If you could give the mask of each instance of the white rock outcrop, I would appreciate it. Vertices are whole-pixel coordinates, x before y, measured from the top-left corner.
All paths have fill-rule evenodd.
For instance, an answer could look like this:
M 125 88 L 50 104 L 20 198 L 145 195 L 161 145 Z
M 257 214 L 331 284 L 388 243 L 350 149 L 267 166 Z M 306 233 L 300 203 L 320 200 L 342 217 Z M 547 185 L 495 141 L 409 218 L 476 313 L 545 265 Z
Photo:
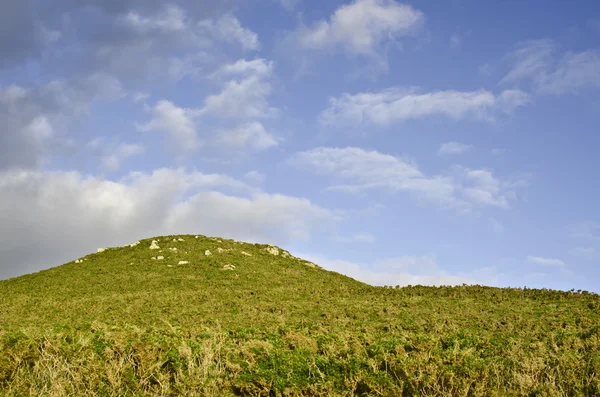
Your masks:
M 181 265 L 186 265 L 190 263 L 189 261 L 179 261 L 178 264 Z
M 223 253 L 225 250 L 219 247 L 217 249 L 218 254 L 219 253 Z
M 78 259 L 74 261 L 76 262 L 74 263 L 78 263 L 79 265 L 79 263 L 83 263 L 83 260 L 82 259 Z
M 173 252 L 177 252 L 178 250 L 179 249 L 173 247 L 168 249 Z
M 135 241 L 137 242 L 134 242 L 128 245 L 132 248 L 140 244 L 140 241 Z
M 106 251 L 106 248 L 98 248 L 97 251 L 97 253 L 101 253 Z
M 160 248 L 158 245 L 158 242 L 155 240 L 153 240 L 149 248 L 151 250 L 161 249 Z
M 160 260 L 164 260 L 164 256 L 157 256 L 157 258 L 155 259 Z
M 206 250 L 205 252 L 205 256 L 210 256 L 213 254 L 209 251 L 211 250 Z
M 229 271 L 235 270 L 235 266 L 230 264 L 228 264 L 224 266 L 222 270 L 231 270 Z
M 241 251 L 241 254 L 246 256 L 250 257 L 253 255 L 244 251 Z
M 151 260 L 156 260 L 157 258 L 156 257 L 152 257 Z
M 279 254 L 279 249 L 277 247 L 270 245 L 264 249 L 269 253 L 275 256 L 278 256 Z
M 177 241 L 182 242 L 186 241 L 182 238 L 178 238 Z

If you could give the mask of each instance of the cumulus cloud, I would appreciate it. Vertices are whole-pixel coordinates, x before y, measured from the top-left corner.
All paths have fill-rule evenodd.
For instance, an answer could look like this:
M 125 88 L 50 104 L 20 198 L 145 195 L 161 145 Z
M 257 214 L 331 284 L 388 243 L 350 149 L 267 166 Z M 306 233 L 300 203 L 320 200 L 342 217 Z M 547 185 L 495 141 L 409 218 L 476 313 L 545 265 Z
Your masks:
M 258 50 L 260 47 L 260 43 L 257 34 L 249 29 L 242 26 L 239 20 L 235 17 L 231 15 L 225 15 L 215 20 L 206 20 L 199 23 L 200 26 L 210 31 L 214 37 L 222 41 L 230 42 L 239 44 L 244 50 Z
M 244 174 L 244 179 L 251 183 L 255 183 L 262 184 L 266 180 L 266 176 L 262 173 L 255 170 L 248 172 Z
M 122 143 L 117 146 L 113 153 L 103 156 L 101 160 L 102 167 L 106 170 L 110 172 L 114 172 L 120 168 L 123 161 L 131 157 L 137 156 L 143 154 L 145 150 L 144 146 L 138 144 Z
M 562 260 L 558 259 L 551 258 L 547 258 L 536 256 L 528 256 L 526 260 L 530 263 L 546 266 L 555 267 L 563 267 L 565 264 Z
M 370 124 L 378 126 L 387 126 L 403 121 L 433 116 L 443 116 L 458 120 L 464 119 L 491 120 L 500 112 L 509 112 L 528 103 L 528 95 L 522 91 L 514 90 L 505 91 L 497 96 L 487 90 L 482 90 L 466 92 L 456 91 L 440 91 L 428 93 L 419 93 L 417 89 L 391 88 L 380 92 L 366 92 L 353 95 L 346 93 L 338 97 L 330 97 L 329 102 L 329 107 L 320 114 L 320 122 L 324 125 L 335 125 Z
M 228 130 L 224 130 L 218 133 L 216 137 L 216 143 L 222 146 L 242 148 L 248 148 L 256 150 L 264 150 L 278 145 L 278 143 L 274 136 L 266 130 L 262 124 L 258 122 L 249 122 Z
M 252 61 L 240 60 L 232 64 L 222 66 L 213 76 L 216 79 L 230 76 L 234 77 L 224 83 L 220 93 L 208 96 L 204 102 L 204 106 L 195 113 L 200 116 L 204 115 L 223 118 L 258 118 L 271 117 L 277 115 L 277 109 L 269 105 L 268 98 L 273 90 L 270 80 L 274 64 L 263 59 L 258 59 Z
M 160 169 L 150 173 L 134 172 L 117 181 L 82 175 L 77 172 L 51 172 L 16 170 L 0 172 L 0 219 L 11 228 L 0 228 L 2 266 L 0 270 L 0 279 L 38 270 L 70 261 L 82 255 L 95 251 L 97 247 L 122 245 L 141 238 L 169 234 L 208 234 L 245 240 L 285 244 L 295 240 L 307 239 L 313 231 L 332 220 L 331 212 L 314 204 L 307 199 L 263 192 L 225 175 L 208 174 L 180 169 Z
M 87 77 L 67 81 L 55 80 L 43 85 L 32 87 L 24 87 L 17 85 L 11 85 L 7 87 L 0 87 L 0 169 L 15 167 L 33 168 L 41 165 L 46 159 L 50 151 L 64 144 L 66 132 L 71 124 L 87 113 L 90 105 L 96 101 L 107 101 L 121 98 L 123 93 L 120 83 L 110 76 L 94 74 Z
M 516 191 L 525 181 L 512 182 L 500 180 L 488 170 L 454 167 L 449 175 L 428 176 L 421 172 L 416 164 L 400 158 L 375 151 L 368 151 L 358 148 L 349 147 L 343 148 L 332 148 L 320 147 L 307 151 L 298 153 L 291 159 L 291 163 L 321 175 L 331 176 L 335 181 L 343 181 L 347 183 L 330 185 L 329 189 L 351 193 L 377 189 L 393 192 L 408 192 L 421 199 L 446 207 L 454 208 L 461 212 L 467 212 L 479 207 L 490 207 L 509 208 L 511 202 L 516 199 Z
M 488 285 L 497 285 L 499 276 L 494 268 L 483 268 L 468 272 L 450 272 L 442 268 L 436 263 L 437 259 L 435 255 L 431 254 L 416 256 L 402 256 L 383 260 L 372 265 L 361 264 L 343 260 L 326 258 L 315 255 L 294 253 L 300 257 L 310 260 L 328 270 L 337 272 L 371 285 L 381 286 L 432 285 L 436 286 L 445 285 L 479 284 Z
M 180 108 L 169 101 L 163 100 L 157 103 L 152 110 L 152 119 L 147 123 L 142 125 L 138 125 L 138 129 L 142 131 L 158 131 L 166 133 L 177 148 L 183 151 L 196 151 L 201 145 L 191 113 L 189 109 Z
M 465 153 L 466 151 L 471 150 L 473 146 L 465 144 L 458 142 L 446 142 L 441 145 L 438 151 L 438 154 L 443 155 L 453 155 Z
M 542 94 L 548 94 L 559 95 L 569 93 L 576 93 L 586 89 L 600 89 L 600 51 L 592 49 L 580 52 L 568 52 L 560 54 L 557 44 L 553 40 L 545 39 L 518 43 L 513 51 L 506 56 L 512 67 L 501 81 L 500 84 L 515 84 L 521 82 L 531 83 L 533 89 Z
M 409 5 L 401 4 L 392 0 L 356 0 L 351 3 L 342 6 L 333 13 L 328 20 L 321 20 L 309 26 L 302 26 L 294 34 L 294 38 L 300 48 L 315 50 L 325 50 L 332 51 L 340 49 L 349 54 L 373 58 L 383 63 L 385 56 L 385 45 L 404 36 L 412 35 L 425 22 L 423 13 Z

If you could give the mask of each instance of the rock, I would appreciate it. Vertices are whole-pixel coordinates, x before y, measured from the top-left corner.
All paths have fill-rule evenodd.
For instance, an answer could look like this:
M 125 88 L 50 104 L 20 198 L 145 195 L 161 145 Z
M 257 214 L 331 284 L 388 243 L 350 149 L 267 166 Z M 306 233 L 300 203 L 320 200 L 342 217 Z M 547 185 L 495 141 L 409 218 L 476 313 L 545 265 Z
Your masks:
M 101 253 L 106 251 L 106 248 L 98 248 L 97 251 L 97 253 Z
M 177 252 L 178 250 L 179 249 L 173 247 L 168 249 L 173 252 Z
M 174 266 L 170 265 L 167 265 L 167 267 L 172 268 Z
M 225 251 L 223 249 L 219 247 L 218 249 L 217 247 L 217 251 L 218 253 L 222 253 Z
M 129 246 L 132 248 L 140 244 L 140 241 L 136 241 L 136 242 L 130 244 Z
M 155 259 L 160 260 L 164 260 L 164 256 L 159 256 Z
M 178 264 L 181 265 L 186 265 L 190 263 L 189 261 L 179 261 Z
M 158 242 L 155 240 L 153 240 L 149 248 L 151 250 L 161 249 L 160 248 L 158 245 Z
M 222 270 L 229 270 L 231 271 L 235 269 L 235 266 L 230 264 L 228 264 L 224 266 Z
M 292 257 L 287 251 L 283 251 L 281 255 L 284 258 L 288 258 Z
M 269 253 L 275 256 L 278 256 L 279 254 L 279 249 L 277 247 L 270 245 L 264 249 Z
M 178 238 L 178 241 L 182 242 L 186 241 L 182 238 Z
M 205 252 L 205 256 L 210 256 L 213 254 L 209 251 L 211 250 L 206 250 Z
M 312 268 L 317 268 L 319 267 L 315 264 L 311 262 L 307 261 L 302 261 L 304 264 Z
M 251 257 L 253 255 L 244 251 L 241 251 L 241 254 L 247 256 Z
M 196 240 L 197 239 L 201 236 L 195 236 Z
M 74 262 L 76 263 L 80 264 L 78 263 L 83 263 L 83 260 L 79 259 L 78 259 Z
M 157 258 L 156 257 L 152 257 L 151 260 L 156 260 Z
M 177 242 L 177 239 L 173 239 L 172 242 Z

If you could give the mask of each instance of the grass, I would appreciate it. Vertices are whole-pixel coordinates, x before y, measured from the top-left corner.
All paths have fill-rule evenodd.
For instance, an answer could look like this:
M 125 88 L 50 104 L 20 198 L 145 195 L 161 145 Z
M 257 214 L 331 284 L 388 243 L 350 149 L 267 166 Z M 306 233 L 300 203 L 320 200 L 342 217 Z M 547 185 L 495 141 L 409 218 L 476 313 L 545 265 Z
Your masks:
M 439 287 L 372 287 L 288 255 L 285 250 L 274 256 L 266 246 L 200 236 L 170 236 L 155 238 L 163 251 L 149 250 L 151 238 L 134 247 L 113 248 L 52 269 L 0 282 L 0 394 L 4 396 L 324 396 L 404 396 L 423 395 L 456 396 L 600 396 L 600 296 L 585 292 L 494 288 L 479 286 Z M 150 259 L 160 255 L 165 257 L 160 261 Z M 227 265 L 233 265 L 234 270 L 222 270 Z

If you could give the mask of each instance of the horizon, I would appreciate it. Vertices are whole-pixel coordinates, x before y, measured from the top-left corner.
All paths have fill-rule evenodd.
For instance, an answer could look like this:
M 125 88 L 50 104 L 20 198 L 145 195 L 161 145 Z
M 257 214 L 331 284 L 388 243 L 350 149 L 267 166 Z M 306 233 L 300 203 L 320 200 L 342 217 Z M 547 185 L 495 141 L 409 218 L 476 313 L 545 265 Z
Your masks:
M 60 265 L 107 246 L 122 246 L 141 239 L 167 235 L 198 234 L 277 245 L 299 257 L 371 285 L 481 285 L 600 292 L 600 213 L 598 209 L 600 156 L 600 3 L 588 0 L 578 2 L 497 0 L 485 3 L 463 0 L 449 2 L 376 0 L 310 2 L 306 0 L 192 1 L 90 0 L 79 6 L 70 1 L 8 0 L 0 19 L 5 34 L 0 37 L 0 268 L 0 281 Z

